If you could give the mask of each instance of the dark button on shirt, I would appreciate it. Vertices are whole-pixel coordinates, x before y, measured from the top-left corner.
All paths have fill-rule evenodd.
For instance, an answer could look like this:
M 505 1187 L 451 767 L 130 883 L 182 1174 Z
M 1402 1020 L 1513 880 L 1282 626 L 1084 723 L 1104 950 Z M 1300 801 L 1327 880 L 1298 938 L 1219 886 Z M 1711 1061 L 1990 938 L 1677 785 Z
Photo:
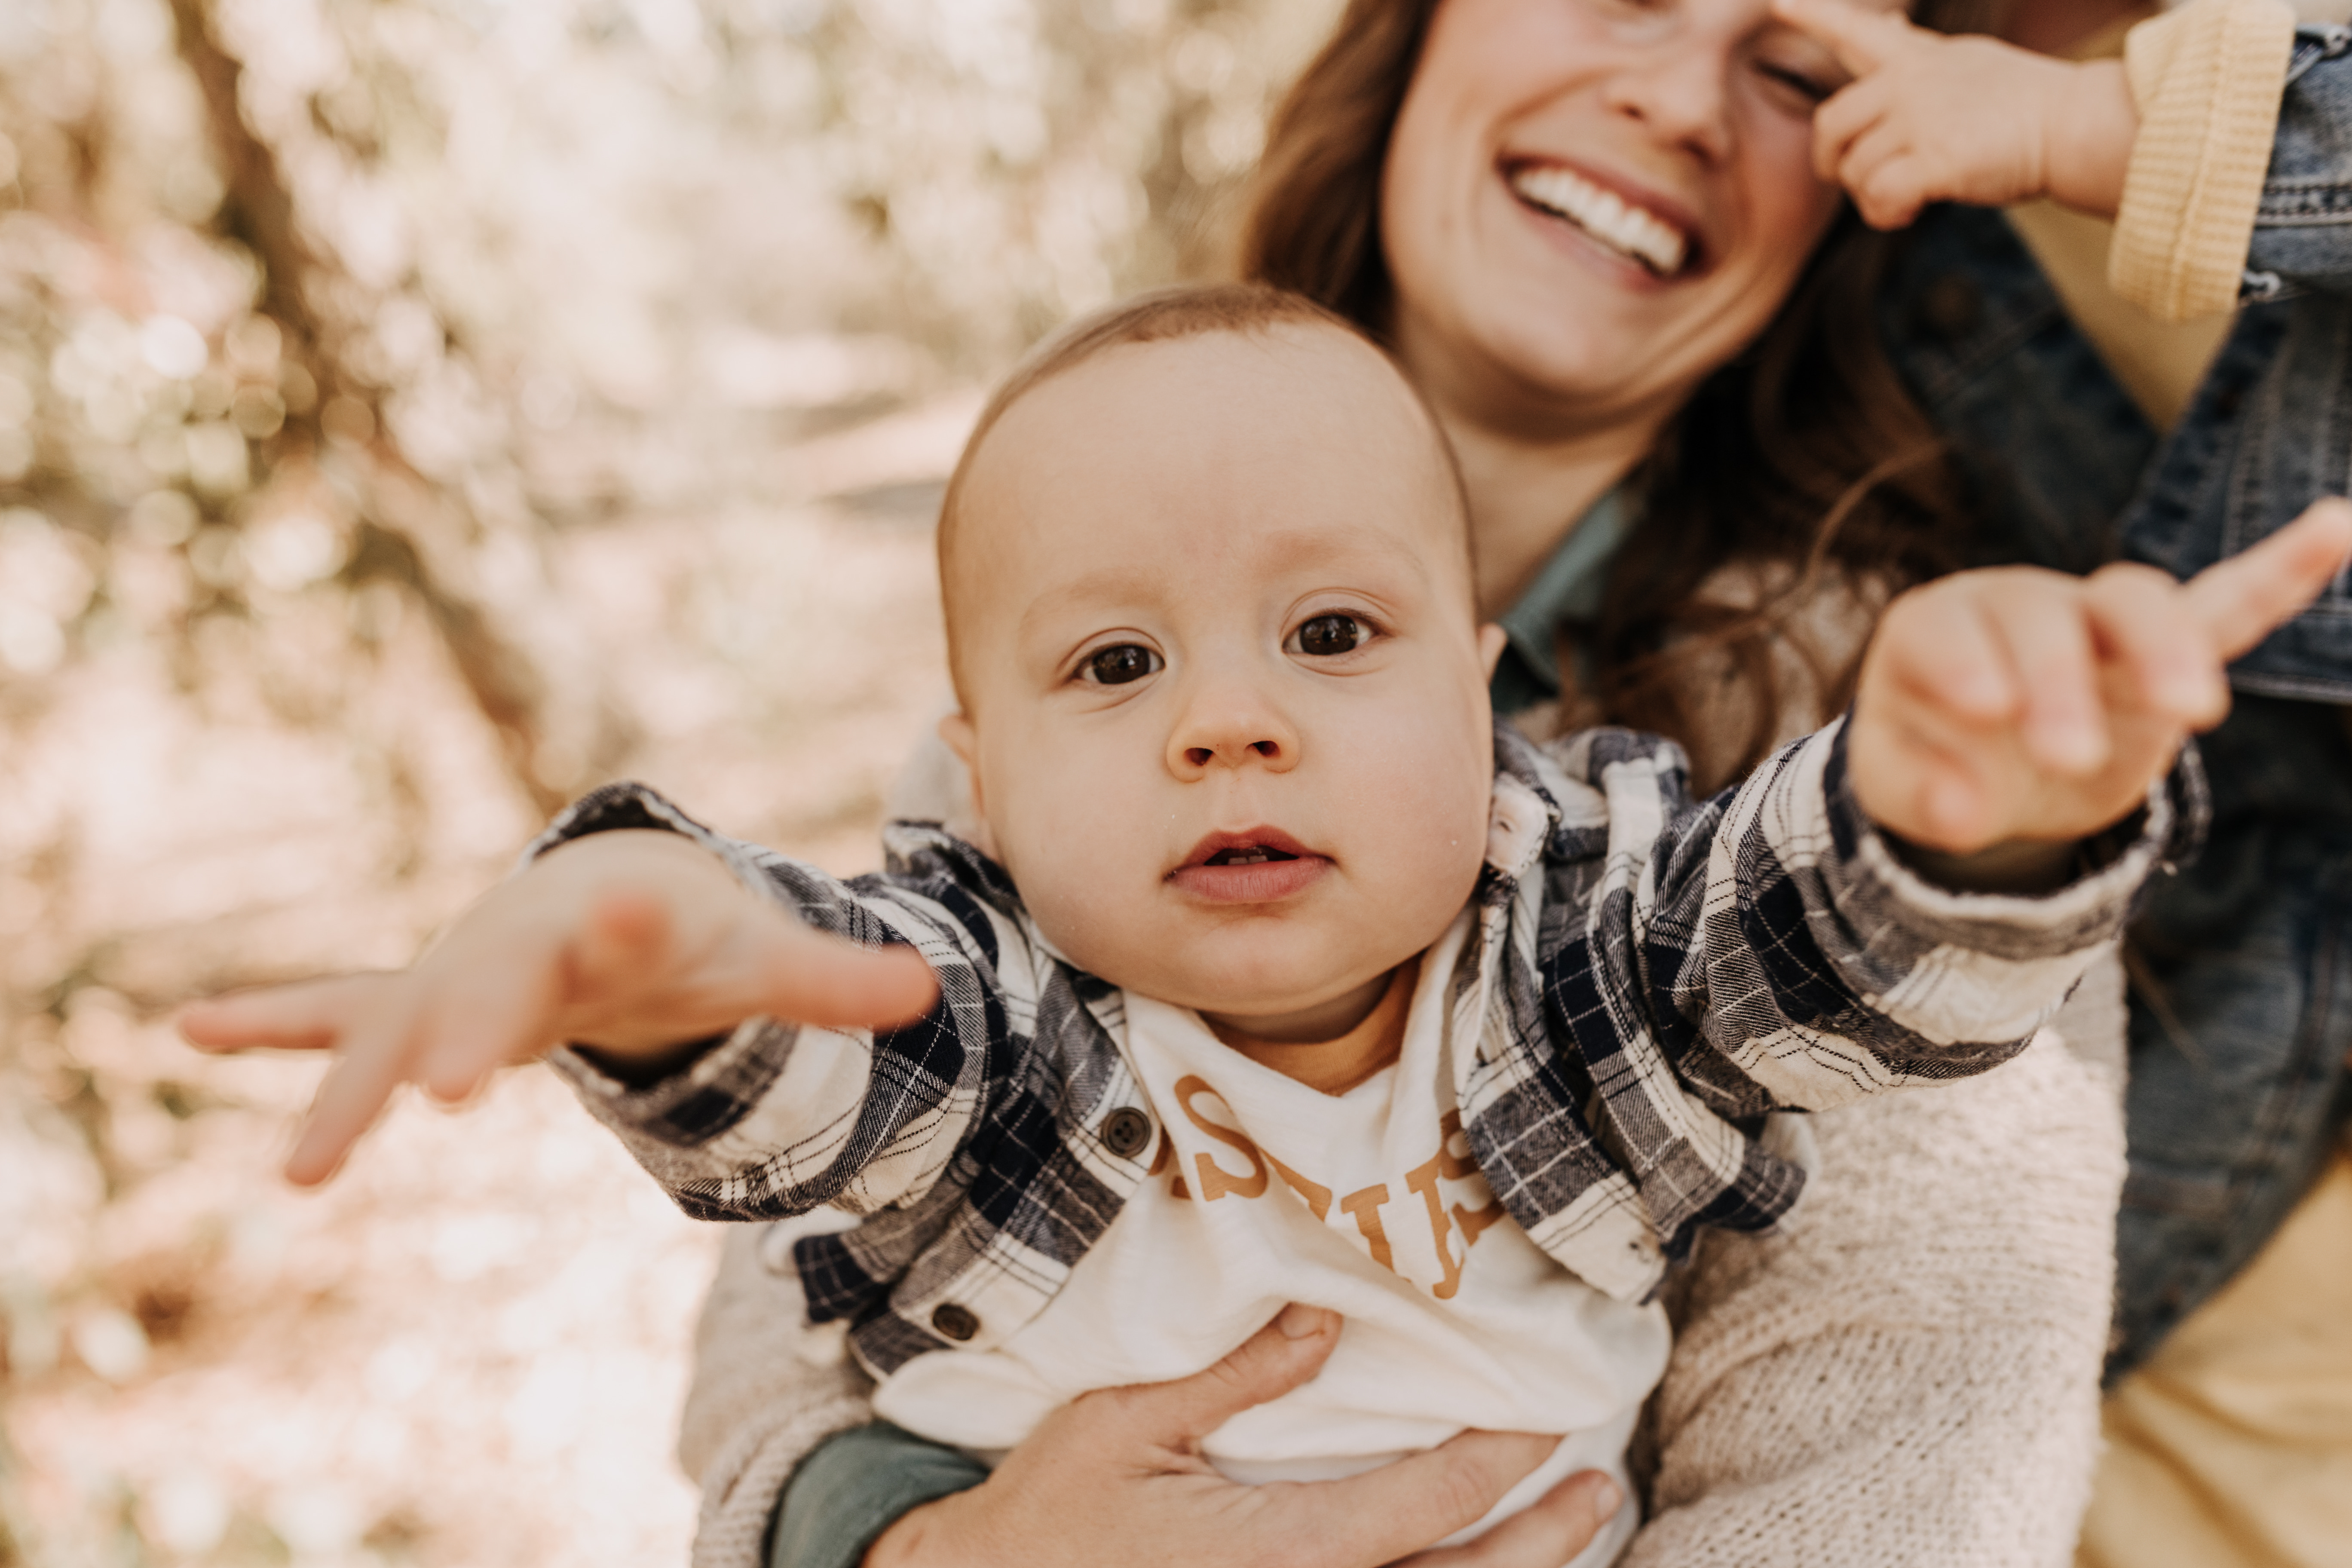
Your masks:
M 1116 1155 L 1130 1159 L 1139 1156 L 1150 1143 L 1153 1129 L 1150 1117 L 1144 1112 L 1130 1106 L 1114 1110 L 1104 1121 L 1102 1135 L 1106 1146 Z
M 940 1305 L 931 1315 L 931 1324 L 935 1331 L 947 1339 L 959 1342 L 968 1342 L 979 1332 L 980 1322 L 976 1315 L 969 1309 L 958 1303 L 950 1302 Z

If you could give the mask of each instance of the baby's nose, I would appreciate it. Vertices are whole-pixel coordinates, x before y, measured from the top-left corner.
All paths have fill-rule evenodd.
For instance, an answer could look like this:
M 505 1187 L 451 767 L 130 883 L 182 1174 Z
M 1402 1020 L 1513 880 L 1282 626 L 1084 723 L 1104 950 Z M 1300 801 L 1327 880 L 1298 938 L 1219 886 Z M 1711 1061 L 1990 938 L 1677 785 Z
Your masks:
M 1270 761 L 1282 759 L 1283 749 L 1279 742 L 1268 739 L 1248 742 L 1241 751 L 1255 753 Z M 1196 768 L 1205 768 L 1221 756 L 1220 750 L 1207 746 L 1193 746 L 1186 750 L 1186 759 Z
M 1238 767 L 1254 763 L 1281 771 L 1295 765 L 1300 750 L 1297 732 L 1284 716 L 1251 693 L 1231 691 L 1207 694 L 1193 704 L 1171 738 L 1170 764 L 1181 776 L 1196 776 L 1218 765 Z

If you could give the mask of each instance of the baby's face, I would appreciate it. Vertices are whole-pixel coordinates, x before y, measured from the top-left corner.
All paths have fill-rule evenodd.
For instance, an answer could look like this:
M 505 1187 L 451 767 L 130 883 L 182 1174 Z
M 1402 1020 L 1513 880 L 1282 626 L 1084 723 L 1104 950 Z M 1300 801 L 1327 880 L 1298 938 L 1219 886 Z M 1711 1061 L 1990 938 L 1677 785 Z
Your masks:
M 1501 634 L 1476 626 L 1457 498 L 1424 415 L 1373 350 L 1336 330 L 1300 323 L 1261 335 L 1221 333 L 1114 348 L 1045 383 L 1016 403 L 983 441 L 961 489 L 952 594 L 968 713 L 944 728 L 971 766 L 988 834 L 1045 935 L 1073 962 L 1107 980 L 1272 1038 L 1317 1037 L 1331 1015 L 1442 933 L 1471 893 L 1484 853 L 1493 770 L 1486 669 Z

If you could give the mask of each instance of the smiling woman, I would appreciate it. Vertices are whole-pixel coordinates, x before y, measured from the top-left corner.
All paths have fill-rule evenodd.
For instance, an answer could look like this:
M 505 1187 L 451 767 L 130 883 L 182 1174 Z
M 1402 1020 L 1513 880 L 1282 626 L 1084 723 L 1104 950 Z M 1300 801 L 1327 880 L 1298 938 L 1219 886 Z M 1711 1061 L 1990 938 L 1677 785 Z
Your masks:
M 1894 589 L 1963 560 L 1970 531 L 1945 447 L 1880 348 L 1876 304 L 1895 239 L 1866 227 L 1812 172 L 1811 110 L 1847 79 L 1829 51 L 1748 0 L 1654 5 L 1622 0 L 1417 0 L 1354 5 L 1276 116 L 1242 248 L 1244 270 L 1320 300 L 1390 339 L 1444 421 L 1474 497 L 1480 606 L 1496 616 L 1522 599 L 1559 542 L 1561 528 L 1632 475 L 1643 526 L 1626 531 L 1603 594 L 1572 605 L 1568 626 L 1515 626 L 1503 689 L 1566 700 L 1561 722 L 1620 721 L 1675 735 L 1693 752 L 1702 786 L 1737 775 L 1786 734 L 1790 706 L 1834 711 L 1851 677 L 1851 625 Z M 1954 24 L 1977 8 L 1961 0 L 1930 0 L 1916 12 L 1927 25 Z M 1580 645 L 1567 663 L 1584 680 L 1560 692 L 1555 631 Z

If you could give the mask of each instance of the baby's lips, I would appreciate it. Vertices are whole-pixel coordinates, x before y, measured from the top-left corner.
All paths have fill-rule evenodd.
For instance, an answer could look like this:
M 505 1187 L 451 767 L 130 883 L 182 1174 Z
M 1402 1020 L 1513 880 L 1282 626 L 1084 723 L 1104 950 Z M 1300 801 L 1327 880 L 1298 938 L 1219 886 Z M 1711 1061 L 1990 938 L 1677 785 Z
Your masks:
M 1202 837 L 1177 869 L 1205 866 L 1214 857 L 1228 850 L 1257 848 L 1295 858 L 1320 858 L 1287 833 L 1270 826 L 1258 826 L 1237 831 L 1217 830 Z
M 1287 859 L 1265 861 L 1245 865 L 1187 864 L 1170 875 L 1169 881 L 1181 890 L 1209 902 L 1232 905 L 1276 903 L 1304 891 L 1330 869 L 1331 861 L 1308 853 Z

